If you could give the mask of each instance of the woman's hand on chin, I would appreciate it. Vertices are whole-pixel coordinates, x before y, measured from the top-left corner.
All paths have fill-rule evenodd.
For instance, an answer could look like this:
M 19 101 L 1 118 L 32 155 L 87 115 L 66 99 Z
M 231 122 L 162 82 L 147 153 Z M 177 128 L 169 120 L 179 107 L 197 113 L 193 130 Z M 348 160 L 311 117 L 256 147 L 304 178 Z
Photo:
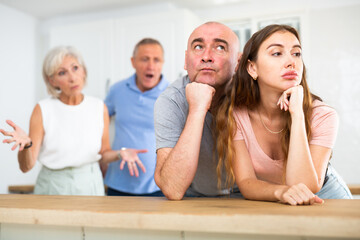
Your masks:
M 280 97 L 277 103 L 281 110 L 288 111 L 289 109 L 290 114 L 298 113 L 302 113 L 303 111 L 303 88 L 301 85 L 297 85 L 299 86 L 292 87 L 284 91 L 282 95 Z

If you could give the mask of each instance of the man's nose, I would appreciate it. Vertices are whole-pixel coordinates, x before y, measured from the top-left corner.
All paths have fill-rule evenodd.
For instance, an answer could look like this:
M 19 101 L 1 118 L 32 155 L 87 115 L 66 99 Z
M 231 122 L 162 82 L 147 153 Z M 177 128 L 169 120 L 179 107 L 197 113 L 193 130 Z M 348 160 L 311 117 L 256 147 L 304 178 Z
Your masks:
M 149 60 L 147 64 L 147 68 L 149 69 L 153 69 L 155 65 L 155 64 L 154 60 Z
M 202 62 L 206 62 L 205 63 L 209 62 L 213 62 L 214 60 L 212 54 L 212 52 L 210 48 L 206 49 L 203 53 L 202 58 Z

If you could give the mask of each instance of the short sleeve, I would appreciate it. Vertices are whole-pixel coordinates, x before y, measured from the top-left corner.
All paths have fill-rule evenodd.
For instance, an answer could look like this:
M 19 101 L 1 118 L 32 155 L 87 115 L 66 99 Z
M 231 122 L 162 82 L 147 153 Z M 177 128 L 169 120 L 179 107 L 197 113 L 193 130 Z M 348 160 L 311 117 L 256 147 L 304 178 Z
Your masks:
M 319 106 L 315 106 L 313 110 L 312 118 L 311 123 L 312 137 L 311 135 L 310 145 L 317 145 L 329 148 L 333 148 L 336 138 L 338 130 L 338 124 L 339 120 L 336 111 L 331 107 L 324 105 Z
M 156 139 L 156 149 L 164 148 L 167 147 L 172 148 L 176 145 L 185 125 L 186 119 L 186 115 L 180 105 L 172 99 L 167 96 L 168 95 L 161 94 L 157 100 L 154 107 L 154 123 Z
M 112 87 L 107 95 L 105 101 L 104 100 L 106 107 L 107 105 L 109 116 L 113 116 L 115 113 L 115 108 L 113 99 L 114 93 L 114 88 Z
M 241 118 L 242 120 L 241 112 L 238 108 L 237 110 L 235 110 L 233 114 L 236 124 L 237 128 L 236 126 L 236 132 L 233 140 L 235 141 L 240 140 L 244 140 L 244 135 L 240 126 L 242 125 L 242 123 Z

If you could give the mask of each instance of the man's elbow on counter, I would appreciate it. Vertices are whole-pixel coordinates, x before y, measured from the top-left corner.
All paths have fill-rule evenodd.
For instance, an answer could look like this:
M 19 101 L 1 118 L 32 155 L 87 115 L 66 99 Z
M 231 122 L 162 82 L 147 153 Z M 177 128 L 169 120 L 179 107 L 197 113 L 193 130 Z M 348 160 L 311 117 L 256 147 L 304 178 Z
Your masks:
M 172 191 L 163 191 L 163 193 L 168 200 L 178 201 L 183 199 L 184 195 L 184 193 L 180 193 Z
M 160 179 L 159 179 L 160 177 L 156 175 L 154 176 L 155 182 L 159 188 L 160 188 L 162 192 L 168 200 L 182 200 L 184 196 L 185 192 L 181 193 L 178 192 L 173 189 L 170 188 L 162 185 Z

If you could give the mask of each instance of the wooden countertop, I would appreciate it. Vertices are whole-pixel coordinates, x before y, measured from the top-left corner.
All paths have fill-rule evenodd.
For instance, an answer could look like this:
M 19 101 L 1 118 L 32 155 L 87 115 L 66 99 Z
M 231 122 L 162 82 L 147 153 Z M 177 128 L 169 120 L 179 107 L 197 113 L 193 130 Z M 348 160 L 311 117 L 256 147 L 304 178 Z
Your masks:
M 350 200 L 326 200 L 323 205 L 301 206 L 291 206 L 277 203 L 225 198 L 188 198 L 181 201 L 170 201 L 160 197 L 108 197 L 72 196 L 55 196 L 10 194 L 8 195 L 0 195 L 0 223 L 36 224 L 69 226 L 102 227 L 132 229 L 189 231 L 253 234 L 267 234 L 305 236 L 360 237 L 360 199 Z
M 34 189 L 34 185 L 11 185 L 7 187 L 9 188 L 8 189 L 9 193 L 16 193 L 14 194 L 20 193 L 24 194 L 33 193 Z M 359 195 L 360 193 L 360 184 L 348 184 L 348 186 L 350 190 L 353 195 Z M 104 186 L 106 191 L 107 186 Z

